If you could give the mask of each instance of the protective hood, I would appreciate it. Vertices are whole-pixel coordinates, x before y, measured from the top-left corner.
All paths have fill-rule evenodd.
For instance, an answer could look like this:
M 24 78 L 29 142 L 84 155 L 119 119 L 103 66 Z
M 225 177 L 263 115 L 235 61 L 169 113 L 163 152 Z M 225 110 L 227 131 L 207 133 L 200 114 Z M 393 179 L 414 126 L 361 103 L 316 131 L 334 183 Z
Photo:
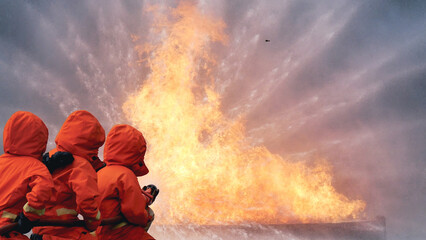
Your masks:
M 149 171 L 144 162 L 144 157 L 146 150 L 146 143 L 144 138 L 141 132 L 131 126 L 122 124 L 123 125 L 115 125 L 110 131 L 107 137 L 104 150 L 104 161 L 107 165 L 118 165 L 125 166 L 129 168 L 134 172 L 136 176 L 141 176 L 146 175 Z
M 18 111 L 11 116 L 7 122 L 4 129 L 3 138 L 4 152 L 9 154 L 25 156 L 30 156 L 41 160 L 42 155 L 46 149 L 46 146 L 48 138 L 48 130 L 45 124 L 39 117 L 32 113 L 23 111 Z
M 70 114 L 62 126 L 55 140 L 58 151 L 66 151 L 78 156 L 82 157 L 92 162 L 94 157 L 96 158 L 98 154 L 98 148 L 102 146 L 105 140 L 105 131 L 99 122 L 89 111 L 79 110 Z

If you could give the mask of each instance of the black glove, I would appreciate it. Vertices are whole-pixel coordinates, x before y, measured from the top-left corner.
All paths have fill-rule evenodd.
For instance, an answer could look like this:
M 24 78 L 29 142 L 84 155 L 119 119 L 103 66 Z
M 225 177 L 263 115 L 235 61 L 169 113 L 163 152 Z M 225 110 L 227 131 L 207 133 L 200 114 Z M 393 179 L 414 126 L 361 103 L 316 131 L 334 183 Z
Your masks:
M 70 164 L 74 161 L 73 155 L 71 153 L 67 152 L 62 152 L 58 151 L 50 157 L 49 158 L 49 153 L 45 153 L 43 156 L 43 160 L 42 161 L 46 166 L 51 174 L 52 173 L 57 169 L 66 166 Z
M 144 191 L 148 191 L 146 190 L 151 189 L 150 194 L 153 197 L 150 203 L 151 205 L 154 202 L 157 196 L 158 195 L 160 190 L 154 185 L 153 184 L 149 184 L 151 185 L 144 186 L 142 190 Z
M 92 166 L 95 170 L 97 172 L 101 169 L 105 167 L 106 165 L 105 163 L 100 160 L 97 156 L 93 156 L 92 159 L 92 161 L 90 162 Z
M 21 212 L 14 221 L 18 223 L 18 226 L 14 229 L 17 231 L 23 234 L 27 233 L 32 229 L 33 225 L 33 223 L 25 216 L 23 212 Z

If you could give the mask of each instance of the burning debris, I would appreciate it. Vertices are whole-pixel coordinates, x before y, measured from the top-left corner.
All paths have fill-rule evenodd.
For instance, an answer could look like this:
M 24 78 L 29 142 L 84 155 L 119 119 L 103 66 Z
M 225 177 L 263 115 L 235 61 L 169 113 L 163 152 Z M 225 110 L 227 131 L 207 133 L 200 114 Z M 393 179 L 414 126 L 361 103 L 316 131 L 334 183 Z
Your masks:
M 148 65 L 151 70 L 142 87 L 133 95 L 129 97 L 123 108 L 126 115 L 146 136 L 150 144 L 147 159 L 163 191 L 156 213 L 156 222 L 160 224 L 237 224 L 247 222 L 266 224 L 277 224 L 293 222 L 335 222 L 347 219 L 358 219 L 362 214 L 366 204 L 361 200 L 351 200 L 336 191 L 332 185 L 332 168 L 325 160 L 316 160 L 310 165 L 303 161 L 296 162 L 272 153 L 264 146 L 253 146 L 246 138 L 243 118 L 227 119 L 221 111 L 221 97 L 215 89 L 213 72 L 216 61 L 208 46 L 215 41 L 226 45 L 225 23 L 199 12 L 197 7 L 187 2 L 182 2 L 174 9 L 151 8 L 155 37 L 152 44 L 137 45 L 136 50 L 140 57 L 140 62 Z

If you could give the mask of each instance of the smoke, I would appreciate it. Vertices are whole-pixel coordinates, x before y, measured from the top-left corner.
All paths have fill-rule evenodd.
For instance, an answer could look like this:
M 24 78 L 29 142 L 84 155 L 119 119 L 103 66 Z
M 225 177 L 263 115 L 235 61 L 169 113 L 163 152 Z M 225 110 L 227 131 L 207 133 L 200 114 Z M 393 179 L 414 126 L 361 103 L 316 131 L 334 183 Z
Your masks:
M 199 8 L 224 20 L 228 27 L 229 46 L 215 46 L 215 52 L 218 57 L 215 84 L 222 95 L 222 110 L 229 117 L 244 116 L 248 132 L 254 143 L 266 145 L 271 152 L 286 156 L 318 156 L 327 158 L 333 165 L 335 188 L 352 199 L 361 198 L 367 202 L 366 214 L 371 217 L 382 214 L 387 217 L 388 239 L 424 239 L 426 232 L 422 227 L 426 221 L 425 209 L 426 193 L 426 93 L 426 38 L 424 28 L 426 5 L 425 1 L 387 1 L 302 0 L 252 1 L 196 1 Z M 150 36 L 150 20 L 142 11 L 152 2 L 132 1 L 105 1 L 101 4 L 97 1 L 16 1 L 6 0 L 0 2 L 0 122 L 2 127 L 12 113 L 18 110 L 28 110 L 38 115 L 47 123 L 50 133 L 49 149 L 53 147 L 53 139 L 68 114 L 77 109 L 86 109 L 96 115 L 107 131 L 116 123 L 126 123 L 121 107 L 127 96 L 139 88 L 149 70 L 134 64 L 137 59 L 131 34 L 140 36 L 142 41 Z M 178 1 L 163 1 L 165 6 L 175 7 Z

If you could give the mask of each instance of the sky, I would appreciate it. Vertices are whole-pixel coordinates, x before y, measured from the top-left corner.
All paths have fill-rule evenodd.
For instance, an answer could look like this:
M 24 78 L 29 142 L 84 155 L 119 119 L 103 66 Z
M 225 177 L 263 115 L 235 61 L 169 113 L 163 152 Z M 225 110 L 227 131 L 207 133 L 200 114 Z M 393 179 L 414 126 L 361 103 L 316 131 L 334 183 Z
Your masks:
M 271 0 L 265 1 L 235 0 L 193 1 L 202 11 L 225 21 L 229 41 L 227 45 L 214 45 L 214 53 L 218 62 L 214 72 L 216 90 L 222 97 L 222 111 L 229 118 L 243 117 L 246 124 L 246 131 L 253 144 L 264 144 L 271 152 L 285 156 L 316 156 L 327 159 L 333 166 L 334 178 L 333 183 L 337 190 L 354 199 L 363 199 L 367 204 L 366 213 L 368 217 L 383 215 L 387 218 L 388 239 L 424 239 L 426 218 L 426 33 L 426 2 L 419 0 L 359 0 Z M 151 26 L 149 16 L 144 10 L 156 1 L 93 1 L 19 1 L 5 0 L 0 2 L 0 125 L 1 131 L 10 115 L 19 110 L 30 111 L 41 117 L 49 129 L 49 149 L 54 147 L 54 138 L 66 117 L 78 108 L 88 110 L 96 116 L 107 131 L 116 123 L 129 123 L 121 108 L 127 97 L 140 88 L 149 73 L 149 69 L 132 64 L 137 59 L 131 35 L 141 36 L 141 41 L 149 38 Z M 175 7 L 179 1 L 162 1 L 164 6 Z

